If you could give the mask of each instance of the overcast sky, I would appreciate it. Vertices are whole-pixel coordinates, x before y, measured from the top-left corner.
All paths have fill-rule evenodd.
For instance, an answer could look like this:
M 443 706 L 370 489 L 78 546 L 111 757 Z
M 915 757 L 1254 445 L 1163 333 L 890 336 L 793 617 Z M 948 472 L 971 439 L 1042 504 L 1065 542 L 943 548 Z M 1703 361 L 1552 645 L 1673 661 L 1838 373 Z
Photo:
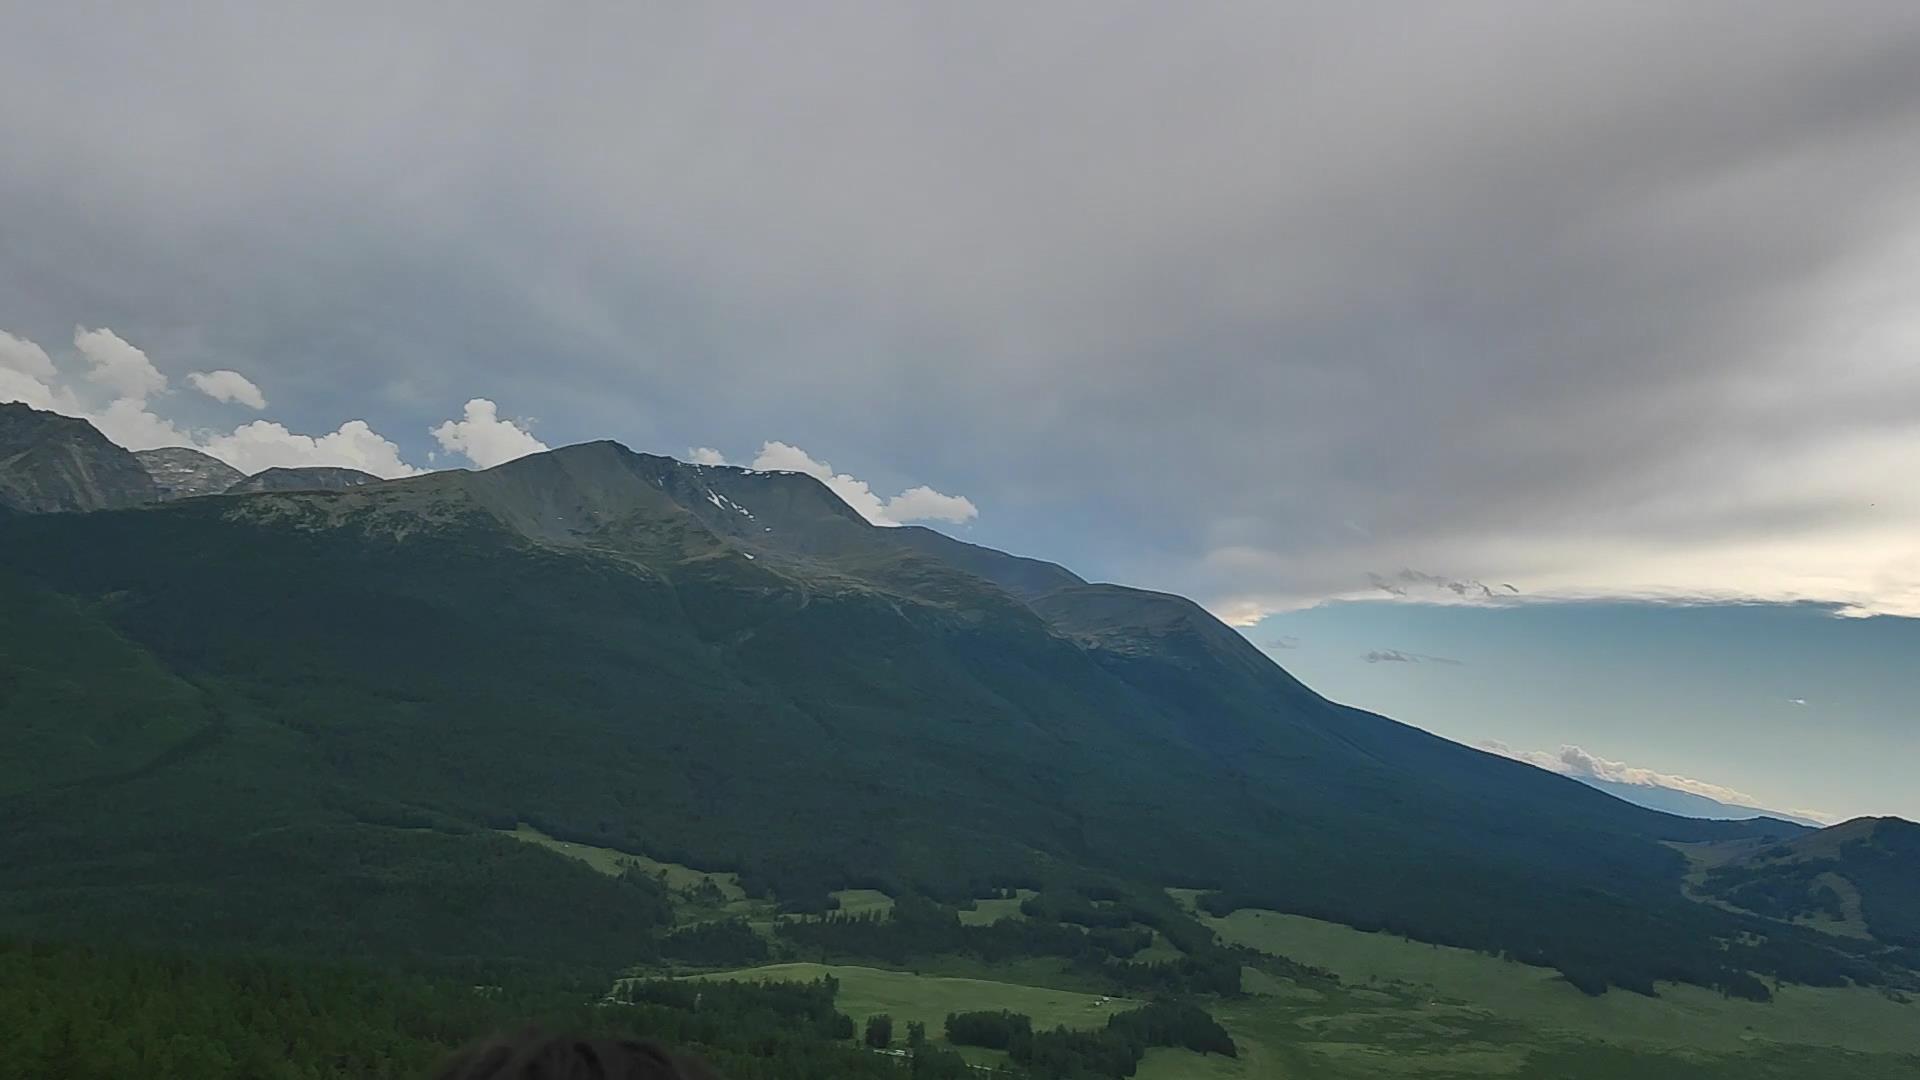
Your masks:
M 1100 577 L 1187 592 L 1242 625 L 1333 598 L 1521 604 L 1547 599 L 1813 601 L 1850 614 L 1920 614 L 1920 5 L 1909 2 L 1086 4 L 408 5 L 62 4 L 0 2 L 0 328 L 0 393 L 98 417 L 122 441 L 193 441 L 248 467 L 327 459 L 392 475 L 608 436 L 652 452 L 789 461 L 822 473 L 874 517 L 930 521 Z

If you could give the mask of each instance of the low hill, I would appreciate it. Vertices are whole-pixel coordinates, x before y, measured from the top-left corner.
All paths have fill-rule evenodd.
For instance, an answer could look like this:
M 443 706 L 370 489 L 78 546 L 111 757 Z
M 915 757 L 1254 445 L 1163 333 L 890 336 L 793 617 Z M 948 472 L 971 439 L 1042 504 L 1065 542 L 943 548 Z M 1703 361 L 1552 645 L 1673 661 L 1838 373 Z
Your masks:
M 1841 931 L 1857 930 L 1888 946 L 1908 950 L 1920 959 L 1920 910 L 1913 901 L 1920 893 L 1920 825 L 1897 818 L 1862 818 L 1772 844 L 1755 839 L 1726 842 L 1706 848 L 1699 856 L 1708 864 L 1698 894 L 1771 918 L 1805 922 Z

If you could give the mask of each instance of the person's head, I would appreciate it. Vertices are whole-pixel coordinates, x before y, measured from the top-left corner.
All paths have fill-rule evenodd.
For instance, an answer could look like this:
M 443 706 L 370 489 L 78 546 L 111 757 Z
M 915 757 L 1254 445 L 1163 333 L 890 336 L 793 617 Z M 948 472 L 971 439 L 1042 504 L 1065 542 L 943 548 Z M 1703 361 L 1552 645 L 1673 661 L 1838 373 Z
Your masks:
M 435 1080 L 720 1080 L 717 1074 L 696 1059 L 678 1056 L 656 1043 L 628 1039 L 594 1038 L 528 1032 L 515 1036 L 505 1036 L 475 1044 L 456 1053 L 435 1073 Z

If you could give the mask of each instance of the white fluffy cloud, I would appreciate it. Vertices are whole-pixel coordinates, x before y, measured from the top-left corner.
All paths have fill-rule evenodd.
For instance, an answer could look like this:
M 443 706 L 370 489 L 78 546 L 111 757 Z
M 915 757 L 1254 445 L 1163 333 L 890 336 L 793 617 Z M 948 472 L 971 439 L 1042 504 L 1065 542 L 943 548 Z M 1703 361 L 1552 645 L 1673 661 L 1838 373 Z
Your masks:
M 50 381 L 56 377 L 56 369 L 50 357 L 37 343 L 0 330 L 0 370 L 11 371 L 37 380 Z
M 51 383 L 58 373 L 47 353 L 34 342 L 0 330 L 0 401 L 22 402 L 36 408 L 67 412 L 72 410 L 57 408 L 56 393 Z
M 74 346 L 91 365 L 87 378 L 113 392 L 118 399 L 143 400 L 168 388 L 168 381 L 151 362 L 144 352 L 106 328 L 88 329 L 76 327 L 73 339 Z
M 376 432 L 363 420 L 348 420 L 333 432 L 317 436 L 295 433 L 279 422 L 257 420 L 226 433 L 188 430 L 153 410 L 150 399 L 165 393 L 170 383 L 143 351 L 107 328 L 76 328 L 72 345 L 87 369 L 79 382 L 65 379 L 59 365 L 36 343 L 0 330 L 0 401 L 15 401 L 91 421 L 108 439 L 132 451 L 175 446 L 199 449 L 249 474 L 271 467 L 337 466 L 357 469 L 389 479 L 422 471 L 404 461 L 397 445 Z M 226 370 L 190 373 L 187 380 L 200 391 L 217 400 L 264 408 L 267 402 L 260 388 L 237 372 Z M 112 396 L 101 404 L 101 390 Z
M 421 470 L 403 461 L 397 445 L 376 432 L 363 420 L 346 421 L 334 432 L 317 437 L 294 433 L 278 422 L 259 420 L 238 427 L 229 435 L 213 435 L 198 447 L 249 474 L 276 467 L 288 468 L 322 466 L 354 468 L 386 479 L 418 474 Z
M 206 395 L 220 402 L 242 404 L 257 410 L 265 409 L 268 403 L 259 387 L 240 373 L 230 370 L 221 369 L 209 372 L 193 372 L 188 375 L 189 383 Z
M 723 466 L 727 464 L 727 460 L 721 452 L 711 447 L 690 447 L 688 460 L 696 464 L 714 466 Z
M 173 446 L 197 446 L 194 437 L 152 411 L 144 399 L 120 398 L 108 404 L 104 409 L 87 412 L 83 415 L 111 441 L 130 450 L 142 450 Z
M 465 403 L 463 419 L 446 421 L 432 429 L 431 433 L 443 449 L 463 455 L 477 467 L 485 469 L 531 454 L 548 450 L 547 446 L 513 421 L 499 418 L 495 402 L 482 398 L 474 398 Z
M 887 506 L 888 515 L 898 521 L 935 520 L 959 523 L 978 517 L 977 506 L 964 496 L 947 495 L 922 484 L 907 490 L 889 500 Z
M 894 526 L 910 521 L 929 520 L 963 522 L 979 515 L 976 506 L 966 497 L 947 495 L 925 486 L 915 487 L 885 501 L 872 491 L 868 483 L 848 474 L 835 472 L 829 463 L 814 458 L 801 448 L 777 441 L 766 441 L 753 462 L 753 468 L 766 471 L 787 471 L 803 473 L 819 480 L 873 525 Z
M 817 460 L 800 448 L 778 441 L 766 441 L 753 462 L 753 468 L 766 471 L 786 471 L 803 473 L 812 476 L 826 484 L 833 492 L 870 522 L 879 525 L 898 524 L 887 516 L 884 502 L 872 492 L 868 484 L 848 474 L 835 473 L 829 463 Z

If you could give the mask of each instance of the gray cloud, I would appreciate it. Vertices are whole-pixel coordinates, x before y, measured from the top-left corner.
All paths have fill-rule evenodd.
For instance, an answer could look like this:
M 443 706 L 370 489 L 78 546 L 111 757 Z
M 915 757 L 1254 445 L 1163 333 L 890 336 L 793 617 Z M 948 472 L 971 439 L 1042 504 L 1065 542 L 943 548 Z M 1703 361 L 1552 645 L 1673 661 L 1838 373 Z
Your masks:
M 1520 590 L 1510 584 L 1503 584 L 1497 588 L 1476 580 L 1451 578 L 1408 568 L 1390 576 L 1370 571 L 1366 576 L 1371 588 L 1390 596 L 1405 598 L 1444 594 L 1463 600 L 1491 601 L 1509 598 L 1520 594 Z
M 345 9 L 229 5 L 39 9 L 0 36 L 0 325 L 28 340 L 61 341 L 74 325 L 108 326 L 185 369 L 249 371 L 298 431 L 361 415 L 423 459 L 429 430 L 481 390 L 508 415 L 539 415 L 544 443 L 613 435 L 647 449 L 754 445 L 775 431 L 885 490 L 963 490 L 994 508 L 974 538 L 1069 562 L 1092 575 L 1187 591 L 1238 618 L 1330 596 L 1384 596 L 1365 576 L 1378 566 L 1444 566 L 1448 582 L 1532 595 L 1755 596 L 1920 611 L 1910 536 L 1920 535 L 1920 495 L 1887 481 L 1920 467 L 1912 318 L 1897 283 L 1920 273 L 1920 7 L 1860 0 L 1831 5 L 1708 1 L 1684 5 L 1471 3 L 1415 7 L 1069 3 L 1027 9 L 841 4 L 552 13 L 509 4 L 383 14 L 378 36 Z M 1466 594 L 1426 581 L 1408 596 Z

